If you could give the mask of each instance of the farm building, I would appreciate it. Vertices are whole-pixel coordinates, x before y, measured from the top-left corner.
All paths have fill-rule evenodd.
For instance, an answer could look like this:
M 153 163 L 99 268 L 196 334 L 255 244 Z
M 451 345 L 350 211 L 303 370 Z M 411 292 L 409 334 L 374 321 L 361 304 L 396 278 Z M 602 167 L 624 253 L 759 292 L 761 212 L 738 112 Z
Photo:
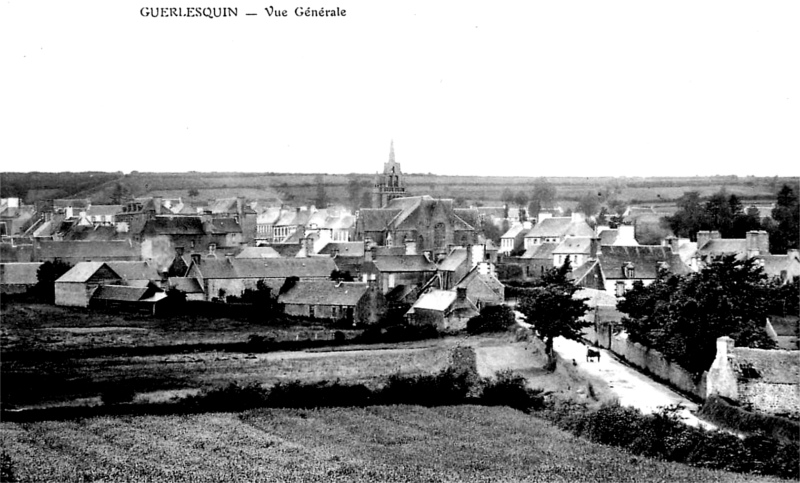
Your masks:
M 460 330 L 465 328 L 468 320 L 473 317 L 479 315 L 478 307 L 466 297 L 467 288 L 458 288 L 454 291 L 440 290 L 432 290 L 420 296 L 405 316 L 410 325 L 431 325 L 440 330 Z
M 428 281 L 437 272 L 437 265 L 424 255 L 401 255 L 377 256 L 372 260 L 372 251 L 366 251 L 366 258 L 361 271 L 362 278 L 367 279 L 374 275 L 380 290 L 385 294 L 398 285 L 421 285 Z
M 200 283 L 196 278 L 180 277 L 170 277 L 167 282 L 169 289 L 177 290 L 179 292 L 184 295 L 187 301 L 201 301 L 205 300 L 205 294 Z
M 298 281 L 284 293 L 279 296 L 278 301 L 287 315 L 351 322 L 355 324 L 367 324 L 377 322 L 384 311 L 385 303 L 383 296 L 376 289 L 370 288 L 368 283 L 354 282 L 312 281 Z
M 796 351 L 755 349 L 739 347 L 734 347 L 734 341 L 729 337 L 720 337 L 717 341 L 717 350 L 716 357 L 707 375 L 707 396 L 720 395 L 761 412 L 776 415 L 800 416 L 800 361 Z
M 91 299 L 97 288 L 104 285 L 119 285 L 124 283 L 123 279 L 104 262 L 79 262 L 55 282 L 55 304 L 65 306 L 88 307 Z
M 90 302 L 90 306 L 100 308 L 109 308 L 129 311 L 146 313 L 152 315 L 156 315 L 158 305 L 166 300 L 167 296 L 165 292 L 153 284 L 149 284 L 144 287 L 120 285 L 101 285 L 95 290 Z
M 123 279 L 126 285 L 134 285 L 143 286 L 150 282 L 154 282 L 160 286 L 162 280 L 162 276 L 156 268 L 154 264 L 150 262 L 138 261 L 110 261 L 105 263 Z
M 2 263 L 0 266 L 0 293 L 5 294 L 19 294 L 24 293 L 35 286 L 38 282 L 37 273 L 41 263 Z
M 241 259 L 234 258 L 218 259 L 194 259 L 191 263 L 186 276 L 198 279 L 206 296 L 206 300 L 223 299 L 228 296 L 241 296 L 246 289 L 255 290 L 259 281 L 264 281 L 272 290 L 272 294 L 277 294 L 288 277 L 298 277 L 300 281 L 319 280 L 329 280 L 331 274 L 336 268 L 334 261 L 327 257 L 314 257 L 310 258 L 293 258 Z

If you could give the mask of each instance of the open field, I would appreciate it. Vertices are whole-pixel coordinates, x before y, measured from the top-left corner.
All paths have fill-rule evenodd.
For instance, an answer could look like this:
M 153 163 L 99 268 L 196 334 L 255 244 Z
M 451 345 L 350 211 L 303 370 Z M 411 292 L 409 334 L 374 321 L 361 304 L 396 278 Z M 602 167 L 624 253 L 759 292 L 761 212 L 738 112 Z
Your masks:
M 338 408 L 311 410 L 259 410 L 240 414 L 222 413 L 185 416 L 100 417 L 75 421 L 1 424 L 0 449 L 5 456 L 4 467 L 22 481 L 106 481 L 125 482 L 160 481 L 183 482 L 297 481 L 519 481 L 580 482 L 605 481 L 765 482 L 781 480 L 699 469 L 635 456 L 577 438 L 541 420 L 518 411 L 501 407 L 458 406 L 427 408 L 415 406 L 378 406 L 366 408 Z
M 323 324 L 280 320 L 268 322 L 194 316 L 173 316 L 166 318 L 155 318 L 143 315 L 119 313 L 106 313 L 88 309 L 61 307 L 45 304 L 9 303 L 2 306 L 2 325 L 0 329 L 0 345 L 4 352 L 90 350 L 106 348 L 166 346 L 200 344 L 230 344 L 245 343 L 252 334 L 277 340 L 332 339 L 335 330 Z M 362 331 L 345 331 L 349 338 Z

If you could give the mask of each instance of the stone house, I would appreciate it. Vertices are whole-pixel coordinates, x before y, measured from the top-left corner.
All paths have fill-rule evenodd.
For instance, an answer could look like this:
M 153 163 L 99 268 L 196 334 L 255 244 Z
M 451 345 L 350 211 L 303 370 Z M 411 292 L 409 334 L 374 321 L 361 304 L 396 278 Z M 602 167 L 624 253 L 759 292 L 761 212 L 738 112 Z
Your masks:
M 602 246 L 598 252 L 597 257 L 574 269 L 571 275 L 575 283 L 581 287 L 605 290 L 610 294 L 621 296 L 632 287 L 634 282 L 640 281 L 647 286 L 658 278 L 659 270 L 664 269 L 671 273 L 680 275 L 687 274 L 689 270 L 677 254 L 673 254 L 669 246 Z
M 467 288 L 462 287 L 452 291 L 435 289 L 422 294 L 407 312 L 405 316 L 408 323 L 417 326 L 430 325 L 435 327 L 439 330 L 461 330 L 466 328 L 467 321 L 480 314 L 476 305 L 466 297 Z
M 284 313 L 288 315 L 348 322 L 355 324 L 369 324 L 378 322 L 385 310 L 385 300 L 382 294 L 374 287 L 367 283 L 355 282 L 338 282 L 327 280 L 299 281 L 278 297 L 278 302 L 283 308 Z
M 510 227 L 501 237 L 499 253 L 507 255 L 517 251 L 523 250 L 525 237 L 531 229 L 530 222 L 524 223 L 517 223 Z
M 454 288 L 457 290 L 461 288 L 466 289 L 466 296 L 479 310 L 486 306 L 497 305 L 502 305 L 505 301 L 505 286 L 496 278 L 492 265 L 483 261 L 477 265 L 458 282 Z
M 598 249 L 600 245 L 600 239 L 592 237 L 576 237 L 568 236 L 552 250 L 553 259 L 553 267 L 560 267 L 569 259 L 571 268 L 575 268 L 581 266 L 589 260 L 596 257 Z
M 540 221 L 524 236 L 524 248 L 527 250 L 537 245 L 545 243 L 561 243 L 567 236 L 580 237 L 594 237 L 596 232 L 586 223 L 585 218 L 580 214 L 576 213 L 569 217 L 549 217 Z
M 375 279 L 381 292 L 385 294 L 398 285 L 421 286 L 437 273 L 437 266 L 431 259 L 424 255 L 392 255 L 372 257 L 372 251 L 368 249 L 365 253 L 365 260 L 361 268 L 362 280 Z
M 88 307 L 91 299 L 98 287 L 105 285 L 124 285 L 122 277 L 115 272 L 104 262 L 79 262 L 55 282 L 55 304 L 63 306 Z
M 298 277 L 299 281 L 329 280 L 331 274 L 336 268 L 334 261 L 327 257 L 296 258 L 240 259 L 229 257 L 225 259 L 203 259 L 194 256 L 187 271 L 186 277 L 195 278 L 199 281 L 207 300 L 223 299 L 228 296 L 241 296 L 246 289 L 255 290 L 259 281 L 263 281 L 272 290 L 272 294 L 276 296 L 288 277 Z
M 176 290 L 182 294 L 187 301 L 204 301 L 206 298 L 202 287 L 200 283 L 196 278 L 182 277 L 168 277 L 167 284 L 168 288 L 172 290 Z
M 717 341 L 717 353 L 706 379 L 707 396 L 716 395 L 722 396 L 758 411 L 769 414 L 797 418 L 800 414 L 800 360 L 796 351 L 755 349 L 735 347 L 733 339 L 729 337 L 720 337 Z

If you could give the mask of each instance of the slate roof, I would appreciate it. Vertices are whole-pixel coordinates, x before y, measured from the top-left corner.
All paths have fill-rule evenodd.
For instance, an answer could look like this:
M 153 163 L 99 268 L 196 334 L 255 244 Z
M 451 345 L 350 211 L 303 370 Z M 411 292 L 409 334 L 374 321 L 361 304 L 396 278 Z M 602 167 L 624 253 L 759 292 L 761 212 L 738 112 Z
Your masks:
M 355 306 L 361 299 L 368 290 L 368 283 L 352 282 L 314 281 L 298 281 L 290 290 L 279 296 L 278 302 L 285 304 Z
M 172 216 L 159 216 L 146 222 L 142 230 L 142 234 L 147 236 L 170 235 L 205 235 L 203 223 L 200 217 L 182 216 L 170 217 Z
M 238 201 L 236 197 L 232 198 L 225 198 L 217 199 L 208 205 L 209 211 L 214 214 L 235 213 L 239 213 L 238 206 Z
M 523 224 L 519 223 L 521 224 L 516 224 L 509 228 L 509 230 L 500 237 L 503 238 L 515 238 L 522 233 L 524 235 L 528 233 L 530 229 L 526 229 Z
M 432 290 L 422 295 L 413 305 L 411 310 L 418 308 L 423 309 L 439 311 L 446 311 L 453 303 L 456 299 L 457 295 L 455 291 L 445 290 Z
M 600 246 L 609 246 L 614 244 L 619 234 L 619 230 L 615 229 L 607 229 L 609 230 L 604 230 L 599 234 L 600 242 Z
M 466 288 L 474 283 L 480 283 L 487 287 L 490 290 L 500 296 L 504 296 L 505 286 L 495 277 L 493 275 L 480 273 L 480 272 L 476 266 L 466 275 L 462 279 L 454 288 Z
M 140 254 L 138 246 L 134 245 L 129 241 L 43 241 L 39 242 L 39 247 L 37 251 L 37 257 L 41 259 L 46 259 L 57 258 L 66 259 L 75 258 L 84 260 L 88 259 L 107 258 L 139 258 Z
M 240 259 L 234 258 L 225 260 L 211 259 L 204 259 L 197 267 L 204 278 L 214 279 L 261 278 L 279 278 L 283 279 L 292 276 L 296 276 L 300 278 L 317 278 L 328 277 L 336 268 L 334 261 L 328 257 L 315 257 L 311 258 L 279 258 L 257 259 Z
M 80 283 L 85 282 L 91 278 L 102 266 L 106 265 L 105 262 L 79 262 L 57 280 L 55 282 L 76 282 Z
M 364 257 L 364 242 L 329 242 L 317 252 L 321 255 L 328 255 L 332 256 L 338 249 L 338 257 Z
M 87 216 L 112 216 L 118 213 L 122 212 L 122 205 L 91 205 L 86 211 Z
M 0 284 L 5 285 L 35 285 L 38 281 L 37 275 L 38 269 L 43 263 L 2 263 L 0 266 Z
M 331 217 L 327 217 L 322 227 L 327 229 L 338 230 L 346 230 L 351 228 L 355 226 L 356 221 L 356 217 L 352 215 L 341 215 L 343 216 Z
M 390 221 L 402 211 L 400 209 L 390 208 L 383 208 L 379 209 L 361 209 L 359 216 L 359 224 L 361 222 L 362 230 L 366 232 L 371 231 L 382 231 L 386 229 Z
M 372 251 L 375 257 L 386 256 L 401 256 L 405 255 L 406 250 L 404 246 L 389 247 L 381 246 L 375 246 Z
M 279 243 L 270 245 L 281 257 L 286 258 L 291 258 L 295 257 L 302 248 L 299 242 L 294 243 Z
M 242 232 L 241 225 L 236 222 L 234 218 L 215 218 L 204 224 L 205 232 L 211 234 L 217 234 L 240 233 Z
M 595 235 L 592 229 L 585 221 L 577 222 L 573 222 L 571 217 L 552 217 L 541 221 L 534 226 L 524 238 L 547 237 L 560 237 L 572 235 L 573 236 L 590 237 Z
M 149 281 L 160 280 L 161 278 L 155 266 L 152 266 L 146 262 L 142 261 L 109 261 L 105 264 L 108 266 L 122 278 L 127 281 L 132 280 L 147 280 Z
M 554 248 L 552 252 L 554 254 L 588 254 L 590 251 L 592 238 L 588 237 L 566 237 L 563 241 Z
M 427 259 L 422 255 L 401 255 L 399 256 L 379 256 L 374 258 L 373 263 L 378 270 L 382 272 L 435 272 L 437 268 L 435 264 Z
M 617 299 L 606 291 L 602 290 L 587 288 L 579 288 L 573 295 L 573 299 L 586 299 L 585 304 L 591 307 L 603 306 L 606 307 L 612 307 L 616 308 L 617 303 Z
M 571 276 L 572 280 L 576 283 L 578 283 L 589 273 L 594 269 L 599 263 L 597 259 L 592 259 L 594 260 L 589 260 L 580 266 L 571 271 Z
M 456 271 L 467 259 L 467 252 L 466 248 L 455 248 L 442 260 L 438 264 L 438 269 L 441 271 Z
M 534 245 L 529 248 L 520 258 L 526 259 L 549 260 L 553 260 L 553 252 L 559 244 L 557 243 L 541 243 L 543 244 Z
M 459 218 L 472 227 L 478 227 L 479 225 L 480 214 L 477 209 L 473 208 L 454 208 L 454 212 Z
M 257 223 L 262 224 L 273 224 L 277 222 L 281 216 L 281 209 L 278 207 L 264 207 L 257 216 Z
M 780 276 L 782 271 L 786 271 L 788 278 L 790 279 L 795 276 L 800 276 L 800 260 L 794 257 L 787 255 L 760 255 L 758 258 L 762 264 L 765 272 L 768 276 L 773 277 Z
M 653 279 L 657 278 L 658 263 L 665 262 L 670 272 L 674 274 L 685 274 L 689 272 L 688 268 L 680 259 L 679 255 L 673 254 L 670 247 L 662 246 L 601 246 L 599 257 L 605 279 L 625 279 L 623 272 L 623 264 L 632 263 L 634 267 L 634 279 Z
M 700 256 L 716 255 L 731 254 L 743 254 L 747 252 L 747 239 L 724 239 L 720 238 L 710 240 L 701 247 L 698 247 L 697 254 Z
M 203 289 L 198 280 L 192 277 L 170 277 L 168 280 L 168 285 L 173 288 L 183 293 L 193 294 L 194 293 L 204 293 Z
M 114 226 L 93 226 L 73 225 L 63 236 L 63 241 L 105 241 L 118 240 L 123 238 L 125 234 L 119 234 Z
M 267 246 L 260 247 L 245 247 L 235 258 L 280 258 L 281 256 L 274 248 Z

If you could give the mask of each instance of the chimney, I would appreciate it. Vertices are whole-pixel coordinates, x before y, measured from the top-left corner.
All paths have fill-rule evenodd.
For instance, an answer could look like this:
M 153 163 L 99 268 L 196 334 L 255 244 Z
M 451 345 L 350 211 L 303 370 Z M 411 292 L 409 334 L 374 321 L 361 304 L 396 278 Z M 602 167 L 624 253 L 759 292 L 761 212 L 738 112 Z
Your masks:
M 714 230 L 710 231 L 710 236 L 712 240 L 715 239 L 720 239 L 721 237 L 721 235 L 719 231 L 717 230 Z
M 433 262 L 432 256 L 432 252 L 429 250 L 425 250 L 427 251 L 423 251 L 423 255 L 426 259 L 429 262 Z
M 767 231 L 762 230 L 758 232 L 758 248 L 761 255 L 770 254 L 769 245 L 769 235 Z
M 670 236 L 665 239 L 666 245 L 670 247 L 673 254 L 677 254 L 679 251 L 679 238 L 674 236 Z
M 466 298 L 466 294 L 467 290 L 466 287 L 457 287 L 456 290 L 457 297 L 455 298 L 458 300 L 465 300 Z
M 590 241 L 590 247 L 589 258 L 592 259 L 596 259 L 600 245 L 600 238 L 593 237 Z
M 709 241 L 711 240 L 711 232 L 704 230 L 702 231 L 698 231 L 697 234 L 697 247 L 698 249 L 702 249 L 705 244 Z
M 374 252 L 372 247 L 367 248 L 365 245 L 364 256 L 364 261 L 367 262 L 372 262 L 374 259 Z
M 196 265 L 200 265 L 201 263 L 202 257 L 201 259 L 201 254 L 197 253 L 194 253 L 190 255 L 192 260 Z
M 184 247 L 182 246 L 176 246 L 175 248 L 176 256 L 178 257 L 182 257 L 184 253 Z
M 571 221 L 575 223 L 585 221 L 585 216 L 583 213 L 579 212 L 573 212 L 571 216 Z
M 305 249 L 306 255 L 308 257 L 313 255 L 314 253 L 314 239 L 311 237 L 306 237 L 302 239 L 303 248 Z
M 404 239 L 405 249 L 405 254 L 408 255 L 415 255 L 417 254 L 417 250 L 416 243 L 414 240 L 409 237 L 408 237 Z
M 375 274 L 373 273 L 374 274 L 370 274 L 367 280 L 368 288 L 371 289 L 376 289 L 377 287 L 377 278 Z

